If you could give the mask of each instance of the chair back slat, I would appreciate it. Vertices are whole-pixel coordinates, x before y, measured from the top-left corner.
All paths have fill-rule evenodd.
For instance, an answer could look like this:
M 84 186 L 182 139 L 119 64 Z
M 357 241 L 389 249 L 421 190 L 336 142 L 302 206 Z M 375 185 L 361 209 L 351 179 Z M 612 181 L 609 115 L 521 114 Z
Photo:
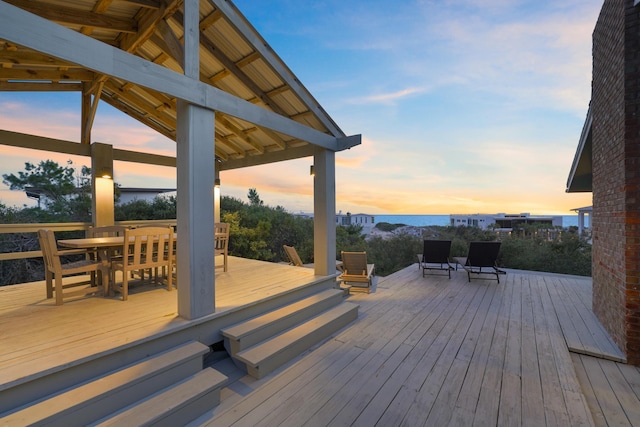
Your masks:
M 117 237 L 124 236 L 127 227 L 113 225 L 115 226 L 110 226 L 90 227 L 87 231 L 87 237 Z
M 141 227 L 134 229 L 127 229 L 125 232 L 125 243 L 130 249 L 123 247 L 123 253 L 127 253 L 126 259 L 127 267 L 132 270 L 168 266 L 173 255 L 173 230 L 169 227 Z
M 295 248 L 296 247 L 291 246 L 283 245 L 283 247 L 288 258 L 289 258 L 290 264 L 294 266 L 303 267 L 303 264 L 301 259 Z
M 366 252 L 346 252 L 344 251 L 341 253 L 343 265 L 343 270 L 346 275 L 360 275 L 367 276 L 367 263 Z
M 43 253 L 43 257 L 46 269 L 51 272 L 56 271 L 56 267 L 60 268 L 60 260 L 57 256 L 57 247 L 53 230 L 43 229 L 39 229 L 38 234 L 39 242 Z
M 229 223 L 214 223 L 215 243 L 215 250 L 225 250 L 228 248 L 229 230 Z

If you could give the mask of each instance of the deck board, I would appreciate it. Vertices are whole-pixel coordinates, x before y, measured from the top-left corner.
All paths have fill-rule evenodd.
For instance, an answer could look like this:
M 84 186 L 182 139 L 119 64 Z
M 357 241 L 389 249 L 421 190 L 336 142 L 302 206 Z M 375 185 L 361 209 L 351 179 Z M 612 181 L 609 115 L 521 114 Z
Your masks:
M 166 287 L 145 284 L 131 286 L 128 302 L 121 301 L 118 295 L 113 297 L 91 296 L 68 300 L 61 306 L 56 306 L 53 299 L 46 299 L 44 282 L 0 287 L 0 387 L 27 377 L 40 369 L 44 370 L 82 359 L 153 335 L 185 327 L 189 322 L 177 316 L 177 291 L 167 291 Z M 274 295 L 291 290 L 317 279 L 312 269 L 307 269 L 234 257 L 229 257 L 229 273 L 216 272 L 216 314 L 222 314 L 246 305 L 256 304 Z M 254 274 L 259 269 L 264 275 Z
M 590 310 L 590 278 L 511 271 L 498 282 L 486 279 L 468 282 L 465 271 L 453 272 L 450 280 L 445 276 L 423 276 L 413 265 L 379 281 L 373 294 L 353 293 L 347 299 L 360 304 L 359 319 L 259 381 L 241 373 L 227 358 L 214 365 L 232 380 L 222 391 L 221 405 L 191 425 L 232 426 L 306 426 L 523 425 L 640 425 L 640 369 L 607 359 L 621 354 Z M 44 298 L 44 284 L 37 288 L 27 285 L 0 289 L 0 381 L 26 374 L 35 360 L 44 364 L 77 357 L 142 337 L 154 330 L 170 330 L 188 322 L 176 316 L 176 294 L 160 287 L 136 287 L 126 304 L 117 298 L 87 297 L 57 307 Z M 239 304 L 252 304 L 314 278 L 312 270 L 275 264 L 262 266 L 269 283 L 260 282 L 250 261 L 230 258 L 230 270 L 235 274 L 216 276 L 216 306 L 220 312 L 231 311 Z M 90 323 L 77 321 L 88 317 L 94 320 Z
M 356 321 L 310 352 L 272 375 L 245 396 L 235 393 L 213 413 L 193 425 L 319 426 L 510 425 L 597 425 L 589 409 L 592 397 L 582 391 L 579 378 L 586 372 L 581 366 L 575 367 L 566 343 L 558 309 L 569 303 L 573 286 L 589 286 L 590 278 L 562 280 L 564 276 L 510 273 L 499 284 L 490 280 L 478 280 L 468 283 L 464 272 L 453 273 L 451 280 L 431 276 L 423 278 L 419 271 L 410 267 L 379 281 L 375 293 L 351 295 L 348 299 L 360 304 L 360 315 Z M 640 372 L 634 386 L 618 387 L 627 397 L 619 406 L 621 411 L 625 408 L 632 418 L 637 417 L 631 404 L 640 386 Z M 561 305 L 555 302 L 560 291 L 565 292 Z M 583 309 L 585 298 L 576 295 L 576 301 Z M 576 309 L 573 314 L 583 316 Z

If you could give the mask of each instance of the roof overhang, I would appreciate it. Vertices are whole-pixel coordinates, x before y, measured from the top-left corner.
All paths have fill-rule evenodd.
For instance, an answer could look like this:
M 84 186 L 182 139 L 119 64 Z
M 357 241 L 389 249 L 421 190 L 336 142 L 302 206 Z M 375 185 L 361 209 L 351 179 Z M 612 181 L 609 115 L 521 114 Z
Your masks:
M 98 102 L 102 100 L 168 137 L 176 141 L 177 99 L 215 111 L 216 155 L 221 170 L 310 156 L 317 147 L 338 152 L 362 143 L 360 135 L 347 137 L 233 4 L 227 0 L 200 0 L 200 78 L 195 80 L 184 75 L 182 68 L 183 4 L 182 0 L 128 0 L 114 3 L 95 0 L 76 0 L 63 6 L 56 0 L 0 0 L 0 91 L 82 91 L 83 98 L 83 124 L 89 127 Z
M 571 168 L 567 182 L 566 192 L 592 192 L 592 118 L 591 109 L 589 108 L 582 131 L 579 142 Z

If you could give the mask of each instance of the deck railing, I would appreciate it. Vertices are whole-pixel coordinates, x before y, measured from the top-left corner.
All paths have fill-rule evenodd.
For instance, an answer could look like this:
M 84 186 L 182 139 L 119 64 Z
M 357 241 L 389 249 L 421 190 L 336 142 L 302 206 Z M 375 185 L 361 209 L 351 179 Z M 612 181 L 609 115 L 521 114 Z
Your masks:
M 50 229 L 55 232 L 68 231 L 87 231 L 92 225 L 92 223 L 84 222 L 72 222 L 68 223 L 34 223 L 22 224 L 0 224 L 0 234 L 35 233 L 40 229 Z M 165 220 L 145 220 L 123 221 L 116 221 L 115 224 L 130 227 L 151 225 L 158 226 L 171 226 L 175 227 L 177 223 L 176 219 L 169 219 Z M 42 257 L 42 253 L 39 249 L 38 251 L 6 252 L 0 253 L 0 261 L 6 261 Z

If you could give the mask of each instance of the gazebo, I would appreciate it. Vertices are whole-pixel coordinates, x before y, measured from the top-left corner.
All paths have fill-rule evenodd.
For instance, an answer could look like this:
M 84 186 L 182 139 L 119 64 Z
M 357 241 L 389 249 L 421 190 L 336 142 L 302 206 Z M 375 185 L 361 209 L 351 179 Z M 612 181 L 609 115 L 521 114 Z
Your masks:
M 361 143 L 360 135 L 346 136 L 308 91 L 234 5 L 228 0 L 76 0 L 69 2 L 50 0 L 0 0 L 0 91 L 80 91 L 82 117 L 79 142 L 64 141 L 0 130 L 1 144 L 91 157 L 93 190 L 93 221 L 95 226 L 113 224 L 113 186 L 106 176 L 112 173 L 115 160 L 177 167 L 179 277 L 178 314 L 185 319 L 196 319 L 214 312 L 215 274 L 209 267 L 213 251 L 214 185 L 221 171 L 314 156 L 314 254 L 316 275 L 327 275 L 335 271 L 335 153 Z M 176 158 L 122 150 L 115 146 L 94 142 L 90 136 L 99 101 L 105 102 L 177 142 Z

